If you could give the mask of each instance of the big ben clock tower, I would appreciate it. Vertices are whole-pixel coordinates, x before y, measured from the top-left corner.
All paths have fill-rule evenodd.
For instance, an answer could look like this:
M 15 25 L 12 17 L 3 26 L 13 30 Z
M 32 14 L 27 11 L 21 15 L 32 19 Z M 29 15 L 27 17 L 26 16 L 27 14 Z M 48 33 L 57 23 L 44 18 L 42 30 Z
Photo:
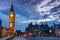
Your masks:
M 10 31 L 10 35 L 14 35 L 14 31 L 15 21 L 15 15 L 13 7 L 13 4 L 11 4 L 11 6 L 9 16 L 9 25 Z

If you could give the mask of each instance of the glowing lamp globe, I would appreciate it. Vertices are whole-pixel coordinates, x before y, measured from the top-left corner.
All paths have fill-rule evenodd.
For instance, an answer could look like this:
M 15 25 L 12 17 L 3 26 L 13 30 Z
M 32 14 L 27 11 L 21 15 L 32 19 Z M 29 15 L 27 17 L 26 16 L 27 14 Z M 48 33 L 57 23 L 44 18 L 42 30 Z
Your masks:
M 52 30 L 49 30 L 49 32 L 52 32 Z

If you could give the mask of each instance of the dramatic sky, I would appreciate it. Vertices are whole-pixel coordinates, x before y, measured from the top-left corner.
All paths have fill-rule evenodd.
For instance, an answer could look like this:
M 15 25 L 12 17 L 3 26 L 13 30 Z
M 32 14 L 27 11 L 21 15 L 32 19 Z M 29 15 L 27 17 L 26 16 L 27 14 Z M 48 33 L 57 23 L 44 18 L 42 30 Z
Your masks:
M 26 27 L 27 27 L 30 22 L 32 22 L 34 25 L 36 21 L 39 25 L 41 22 L 47 22 L 49 26 L 52 26 L 53 22 L 57 22 L 56 23 L 60 22 L 60 0 L 13 0 L 14 9 L 15 13 L 15 29 L 24 31 Z M 9 14 L 11 3 L 12 3 L 11 0 L 0 0 L 0 19 L 1 19 L 3 23 L 1 24 L 5 27 L 9 27 Z

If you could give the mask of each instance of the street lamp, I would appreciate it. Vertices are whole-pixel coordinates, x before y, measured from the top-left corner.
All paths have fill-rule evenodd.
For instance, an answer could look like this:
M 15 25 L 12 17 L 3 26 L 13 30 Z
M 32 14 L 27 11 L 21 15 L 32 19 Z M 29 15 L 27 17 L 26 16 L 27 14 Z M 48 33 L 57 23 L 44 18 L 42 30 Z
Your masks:
M 52 31 L 53 30 L 49 30 L 50 34 Z

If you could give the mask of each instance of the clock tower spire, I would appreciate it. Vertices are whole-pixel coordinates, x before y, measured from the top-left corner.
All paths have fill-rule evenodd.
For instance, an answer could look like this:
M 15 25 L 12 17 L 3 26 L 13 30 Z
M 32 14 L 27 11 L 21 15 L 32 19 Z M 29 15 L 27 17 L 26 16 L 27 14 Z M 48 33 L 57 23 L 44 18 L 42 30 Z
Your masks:
M 9 25 L 10 31 L 10 35 L 14 35 L 14 31 L 15 23 L 15 15 L 13 6 L 13 2 L 11 5 L 9 16 Z

